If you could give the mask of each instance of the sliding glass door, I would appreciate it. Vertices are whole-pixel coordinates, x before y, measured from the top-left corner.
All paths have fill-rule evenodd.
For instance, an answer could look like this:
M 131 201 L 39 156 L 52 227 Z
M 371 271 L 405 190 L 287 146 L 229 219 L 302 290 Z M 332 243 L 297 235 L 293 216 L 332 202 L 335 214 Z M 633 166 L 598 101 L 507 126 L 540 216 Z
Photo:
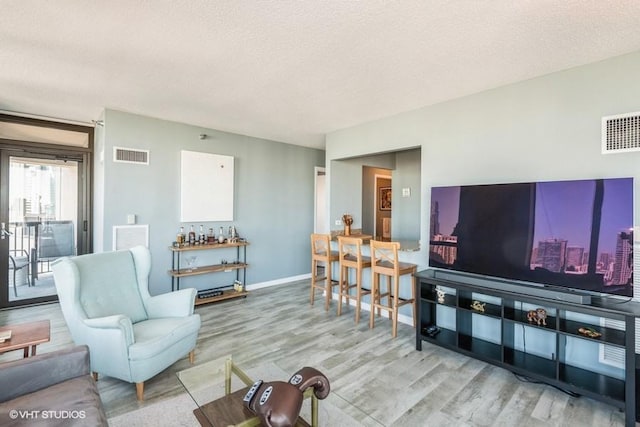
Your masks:
M 4 307 L 51 301 L 57 299 L 51 268 L 51 264 L 60 257 L 77 255 L 86 251 L 86 191 L 86 155 L 80 154 L 73 155 L 67 154 L 59 155 L 9 149 L 0 149 L 0 185 L 2 190 L 0 201 L 0 306 Z
M 9 302 L 54 297 L 56 293 L 51 272 L 51 262 L 61 256 L 71 256 L 77 254 L 78 198 L 78 162 L 45 158 L 13 156 L 7 152 L 9 170 L 8 201 L 8 221 L 0 238 L 9 241 L 3 247 L 3 255 L 8 259 L 0 261 L 8 266 Z

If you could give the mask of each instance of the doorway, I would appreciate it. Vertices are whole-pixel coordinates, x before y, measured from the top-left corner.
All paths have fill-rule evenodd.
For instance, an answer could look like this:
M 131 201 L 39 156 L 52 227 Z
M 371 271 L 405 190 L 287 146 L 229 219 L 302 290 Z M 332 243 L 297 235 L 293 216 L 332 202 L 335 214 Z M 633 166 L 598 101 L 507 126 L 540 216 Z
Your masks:
M 375 232 L 376 240 L 383 241 L 391 241 L 392 200 L 392 179 L 390 175 L 381 175 L 375 174 L 375 204 L 374 208 L 375 216 Z
M 327 216 L 327 211 L 326 178 L 325 168 L 321 167 L 314 167 L 315 181 L 315 191 L 314 214 L 314 232 L 320 234 L 328 234 L 329 232 Z
M 72 148 L 60 145 L 54 147 L 40 143 L 7 139 L 0 134 L 0 308 L 19 306 L 58 300 L 51 267 L 54 261 L 62 257 L 86 253 L 90 251 L 89 227 L 90 147 Z M 88 133 L 87 141 L 93 136 L 92 131 Z M 42 133 L 47 129 L 38 129 Z

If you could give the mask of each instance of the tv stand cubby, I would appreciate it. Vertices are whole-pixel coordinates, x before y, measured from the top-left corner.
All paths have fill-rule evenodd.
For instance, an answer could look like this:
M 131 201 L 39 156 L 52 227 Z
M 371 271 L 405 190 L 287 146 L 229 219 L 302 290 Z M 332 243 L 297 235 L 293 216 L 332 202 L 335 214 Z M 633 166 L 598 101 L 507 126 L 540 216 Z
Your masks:
M 425 341 L 504 368 L 522 376 L 613 405 L 625 412 L 625 426 L 635 426 L 637 410 L 636 397 L 637 357 L 635 353 L 635 319 L 640 316 L 640 304 L 636 302 L 613 301 L 609 298 L 592 297 L 590 304 L 580 304 L 526 294 L 527 287 L 522 285 L 522 293 L 500 289 L 500 280 L 496 279 L 495 287 L 486 282 L 475 283 L 463 274 L 458 281 L 454 273 L 440 274 L 439 270 L 427 270 L 416 273 L 418 321 L 416 331 L 416 349 L 420 352 Z M 605 370 L 578 366 L 567 353 L 567 342 L 597 352 L 601 344 L 620 349 L 624 355 L 624 370 L 618 369 L 616 373 L 600 373 Z M 529 319 L 529 311 L 540 307 L 546 311 L 546 319 L 539 324 L 535 318 Z M 623 322 L 624 330 L 602 326 L 601 319 Z M 599 336 L 587 336 L 584 331 L 596 332 Z M 530 340 L 526 335 L 536 336 Z M 429 330 L 430 326 L 438 329 Z

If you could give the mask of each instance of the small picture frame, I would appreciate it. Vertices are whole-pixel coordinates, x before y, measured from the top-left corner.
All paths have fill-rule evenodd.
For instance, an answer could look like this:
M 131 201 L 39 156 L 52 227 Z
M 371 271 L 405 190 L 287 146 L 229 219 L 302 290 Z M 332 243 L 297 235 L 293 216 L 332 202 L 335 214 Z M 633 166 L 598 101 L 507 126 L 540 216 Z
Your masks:
M 392 208 L 392 191 L 391 187 L 381 187 L 379 190 L 379 210 L 384 211 L 390 211 Z

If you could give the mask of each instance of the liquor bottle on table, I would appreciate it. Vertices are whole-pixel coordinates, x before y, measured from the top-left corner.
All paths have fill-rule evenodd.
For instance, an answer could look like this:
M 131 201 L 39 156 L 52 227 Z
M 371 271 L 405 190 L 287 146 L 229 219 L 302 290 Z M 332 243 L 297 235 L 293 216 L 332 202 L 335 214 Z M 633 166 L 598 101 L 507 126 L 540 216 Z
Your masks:
M 190 226 L 189 237 L 189 245 L 195 245 L 196 239 L 196 237 L 193 224 Z
M 184 227 L 181 226 L 178 233 L 177 232 L 176 241 L 179 247 L 181 247 L 185 245 L 186 237 L 184 230 Z
M 198 243 L 201 244 L 201 245 L 206 243 L 206 236 L 204 232 L 204 228 L 201 224 L 199 230 Z

